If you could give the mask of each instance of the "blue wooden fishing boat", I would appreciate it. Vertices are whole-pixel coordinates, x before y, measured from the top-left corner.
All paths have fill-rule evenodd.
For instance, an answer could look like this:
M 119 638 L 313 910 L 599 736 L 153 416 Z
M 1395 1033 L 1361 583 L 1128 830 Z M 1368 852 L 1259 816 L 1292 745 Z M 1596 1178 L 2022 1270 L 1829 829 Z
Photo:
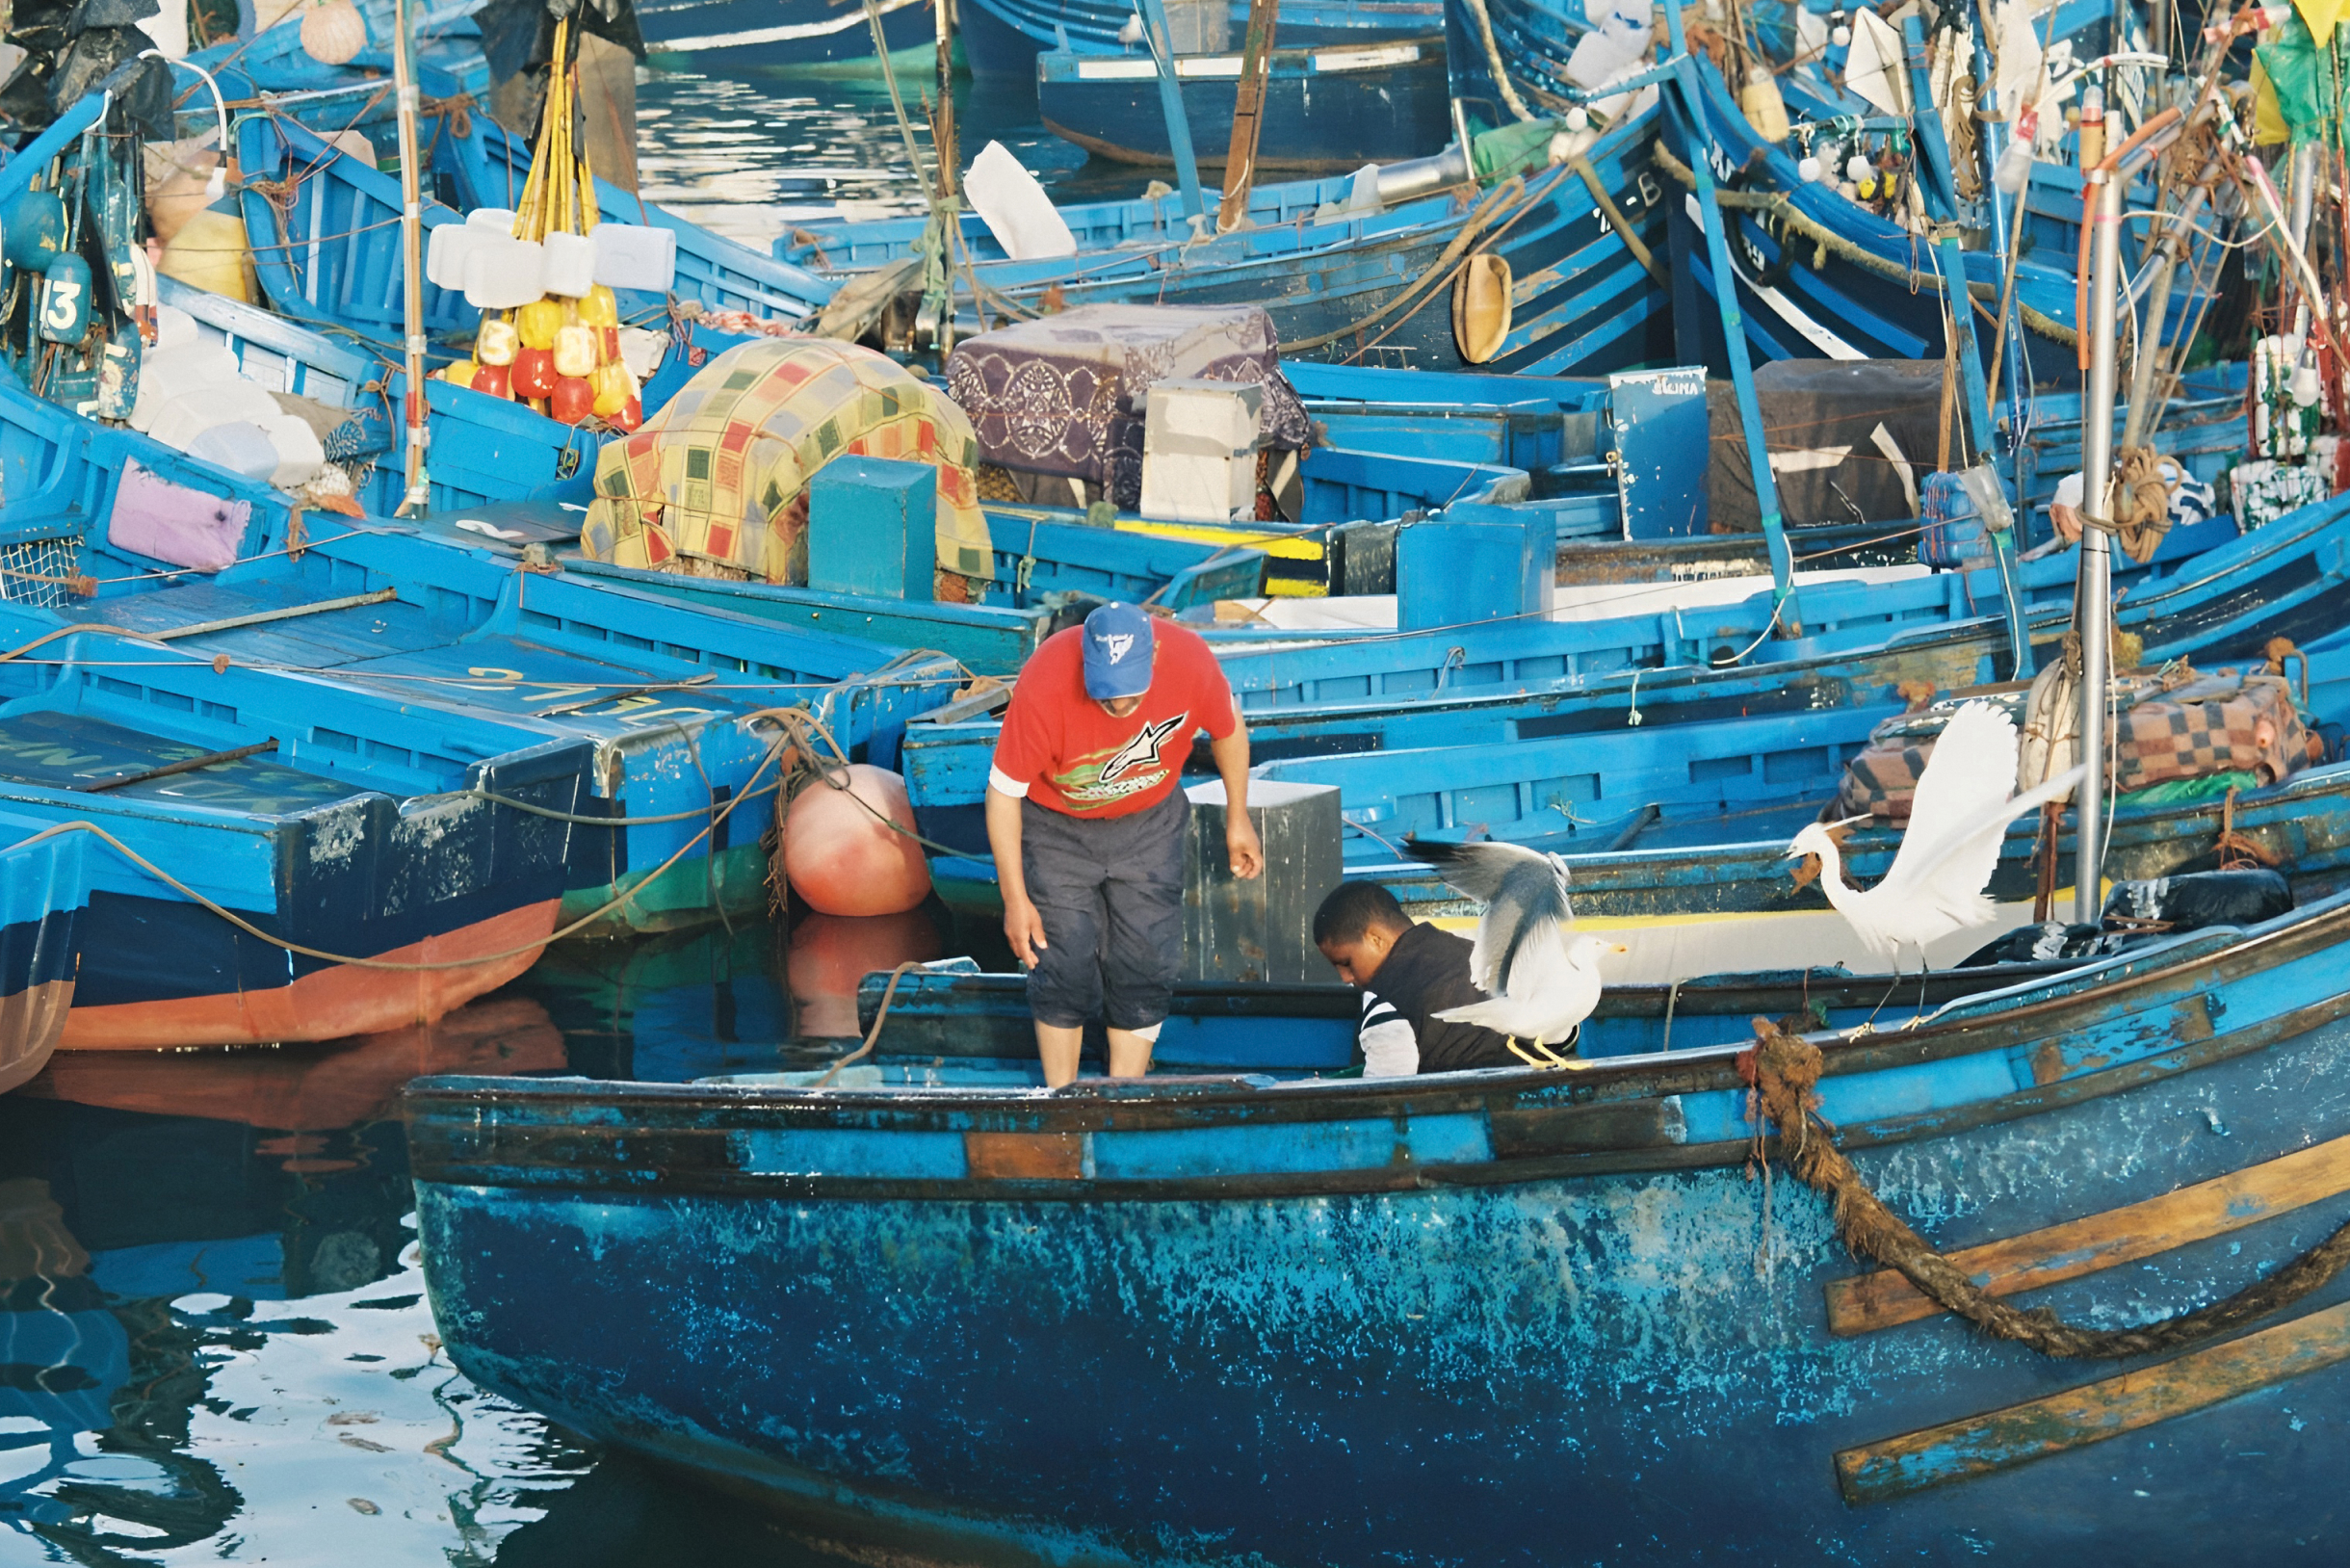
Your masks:
M 83 632 L 54 623 L 40 648 L 0 667 L 0 807 L 43 824 L 91 823 L 90 904 L 78 922 L 80 956 L 62 1049 L 128 1049 L 328 1037 L 427 1020 L 521 973 L 556 928 L 571 834 L 592 756 L 588 745 L 458 712 L 417 708 L 364 690 L 227 665 L 99 626 Z
M 1218 638 L 1219 656 L 1249 723 L 1257 776 L 1340 787 L 1352 864 L 1393 866 L 1402 835 L 1459 836 L 1475 831 L 1560 850 L 1605 846 L 1630 831 L 1653 846 L 1753 838 L 1810 818 L 1878 721 L 1903 711 L 1905 682 L 1951 692 L 2006 680 L 2008 651 L 1993 570 L 1882 584 L 1824 584 L 1798 590 L 1805 638 L 1773 643 L 1770 595 L 1736 607 L 1613 621 L 1503 623 L 1425 633 L 1292 635 L 1256 648 Z M 2350 584 L 2337 542 L 2350 528 L 2350 506 L 2325 505 L 2209 551 L 2149 567 L 2123 601 L 2123 626 L 2140 637 L 2148 662 L 2182 657 L 2208 666 L 2259 658 L 2273 637 L 2314 647 L 2336 632 Z M 991 882 L 979 815 L 996 724 L 969 721 L 926 726 L 902 757 L 911 798 L 927 837 L 965 852 L 939 868 L 953 881 Z M 2073 562 L 2057 556 L 2026 564 L 2024 590 L 2041 598 L 2030 616 L 2036 658 L 2056 656 Z M 2331 663 L 2311 703 L 2322 715 L 2343 711 Z
M 1062 208 L 1079 248 L 1074 258 L 1010 261 L 976 215 L 965 218 L 959 241 L 973 260 L 979 303 L 961 301 L 958 332 L 981 329 L 980 313 L 1005 314 L 1002 300 L 1034 310 L 1049 292 L 1064 302 L 1260 303 L 1273 318 L 1286 357 L 1447 371 L 1467 364 L 1453 326 L 1449 292 L 1458 256 L 1478 243 L 1509 267 L 1507 323 L 1482 362 L 1498 374 L 1590 375 L 1673 359 L 1662 288 L 1665 189 L 1649 166 L 1657 118 L 1653 109 L 1632 112 L 1603 134 L 1576 133 L 1581 166 L 1548 163 L 1548 140 L 1515 133 L 1480 146 L 1478 188 L 1456 153 L 1380 173 L 1375 190 L 1338 178 L 1253 188 L 1246 229 L 1213 237 L 1195 236 L 1178 196 Z M 926 225 L 916 219 L 802 223 L 774 244 L 777 257 L 839 279 L 913 255 Z
M 71 833 L 39 838 L 47 823 L 32 816 L 0 812 L 0 1094 L 39 1073 L 62 1035 L 73 994 L 80 954 L 81 922 L 90 898 L 91 857 L 97 850 L 86 835 Z
M 2065 1360 L 1978 1331 L 1846 1250 L 1826 1199 L 1792 1180 L 1753 1181 L 1754 1163 L 1834 1139 L 1864 1188 L 1996 1296 L 2026 1291 L 2065 1320 L 2120 1328 L 2232 1297 L 2334 1232 L 2350 1177 L 2337 945 L 2350 924 L 2340 894 L 2258 926 L 2175 933 L 2082 965 L 1995 966 L 1938 978 L 1923 1004 L 1803 972 L 1613 993 L 1573 1069 L 1308 1083 L 1240 1071 L 1038 1093 L 1025 1087 L 849 1086 L 423 1081 L 406 1097 L 427 1281 L 451 1359 L 474 1380 L 596 1439 L 769 1501 L 827 1539 L 1004 1561 L 1397 1563 L 1683 1560 L 1730 1535 L 1769 1560 L 1882 1559 L 1964 1549 L 2050 1561 L 2088 1540 L 2141 1563 L 2200 1563 L 2216 1551 L 2282 1559 L 2335 1526 L 2341 1432 L 2321 1416 L 2350 1356 L 2350 1288 L 2255 1296 L 2234 1319 L 2117 1361 Z M 1773 1138 L 1750 1087 L 1760 1076 L 1776 1104 L 1816 1065 L 1819 1123 Z M 1751 1018 L 1807 1015 L 1759 1058 Z
M 1256 168 L 1267 171 L 1329 173 L 1439 153 L 1452 138 L 1443 34 L 1432 27 L 1422 35 L 1386 34 L 1363 42 L 1275 47 L 1266 59 Z M 1036 57 L 1036 95 L 1044 127 L 1089 153 L 1120 163 L 1159 166 L 1176 162 L 1162 108 L 1157 66 L 1148 53 L 1105 54 L 1053 49 Z M 1228 156 L 1241 58 L 1238 52 L 1178 53 L 1173 62 L 1188 130 L 1201 169 L 1222 169 Z
M 563 900 L 566 922 L 605 908 L 613 926 L 657 928 L 764 904 L 765 858 L 728 802 L 773 786 L 780 734 L 757 713 L 791 708 L 822 726 L 849 756 L 890 766 L 908 717 L 942 704 L 960 677 L 948 658 L 699 609 L 529 564 L 516 552 L 452 526 L 436 529 L 326 514 L 302 522 L 282 493 L 8 388 L 0 388 L 0 525 L 47 577 L 80 573 L 97 591 L 87 599 L 20 574 L 0 605 L 0 623 L 16 641 L 78 622 L 125 627 L 245 666 L 336 672 L 337 682 L 448 716 L 493 715 L 505 725 L 594 745 L 598 763 L 580 813 L 614 823 L 577 832 Z M 114 541 L 106 519 L 131 462 L 166 483 L 248 511 L 235 565 L 197 573 Z
M 290 118 L 255 115 L 237 122 L 238 146 L 246 183 L 239 200 L 251 241 L 256 277 L 273 306 L 287 317 L 396 348 L 402 333 L 401 184 Z M 744 311 L 763 320 L 803 321 L 834 292 L 832 284 L 694 225 L 598 180 L 599 209 L 616 220 L 671 229 L 678 234 L 676 296 L 719 311 Z M 469 207 L 511 207 L 527 178 L 531 152 L 483 116 L 472 116 L 468 135 L 449 127 L 434 144 L 434 169 L 452 173 Z M 462 295 L 427 282 L 423 293 L 427 330 L 440 338 L 470 342 L 480 314 L 466 307 Z M 623 289 L 617 297 L 623 321 L 660 327 L 669 325 L 669 298 Z M 428 228 L 464 221 L 461 212 L 429 199 L 422 219 Z M 384 111 L 353 104 L 347 118 L 362 127 Z
M 1750 349 L 1757 357 L 1931 358 L 1943 355 L 1944 278 L 1924 245 L 1909 229 L 1841 195 L 1833 186 L 1800 179 L 1797 145 L 1770 143 L 1754 130 L 1717 71 L 1700 62 L 1707 154 L 1735 186 L 1725 196 L 1739 309 Z M 2043 242 L 2015 261 L 2015 301 L 2033 382 L 2076 387 L 2079 377 L 2076 327 L 2077 257 L 2057 244 Z M 1677 212 L 1672 232 L 1678 312 L 1705 334 L 1709 358 L 1719 356 L 1719 327 L 1696 304 L 1716 290 L 1693 220 Z M 1964 260 L 1970 296 L 1997 309 L 2003 282 L 2002 257 L 1997 250 L 1970 250 Z M 2206 309 L 2209 291 L 2181 286 L 2172 298 L 2166 336 L 2192 329 Z M 1668 148 L 1659 165 L 1681 190 L 1687 182 L 1687 148 Z M 1998 333 L 1977 333 L 1977 351 L 1988 364 Z M 2045 176 L 2052 193 L 2067 182 L 2053 170 Z M 2077 202 L 2069 234 L 2079 233 Z

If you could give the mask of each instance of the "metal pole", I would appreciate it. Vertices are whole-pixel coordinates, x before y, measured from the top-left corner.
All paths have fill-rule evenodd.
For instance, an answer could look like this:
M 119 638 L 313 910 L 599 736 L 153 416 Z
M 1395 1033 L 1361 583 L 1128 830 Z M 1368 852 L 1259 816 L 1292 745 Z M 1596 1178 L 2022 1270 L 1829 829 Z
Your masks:
M 2313 141 L 2296 146 L 2291 153 L 2290 174 L 2291 180 L 2289 228 L 2294 250 L 2306 255 L 2312 222 L 2319 144 Z M 2296 305 L 2292 335 L 2297 345 L 2306 343 L 2316 302 L 2305 295 Z
M 2112 446 L 2116 393 L 2116 313 L 2119 289 L 2120 181 L 2114 173 L 2093 168 L 2083 174 L 2096 193 L 2091 276 L 2092 353 L 2082 421 L 2085 522 L 2079 565 L 2076 622 L 2082 655 L 2079 736 L 2084 776 L 2076 795 L 2076 922 L 2095 923 L 2101 914 L 2106 712 L 2110 681 L 2110 536 L 2101 527 L 2111 519 Z
M 1665 0 L 1672 70 L 1666 101 L 1675 105 L 1685 162 L 1692 171 L 1707 254 L 1763 534 L 1772 568 L 1775 614 L 1792 602 L 1792 564 L 1753 377 L 1750 347 L 1744 333 L 1734 271 L 1709 153 L 1710 140 L 1703 135 L 1706 118 L 1695 64 L 1685 51 L 1680 0 Z M 1790 614 L 1782 625 L 1800 625 L 1800 614 Z
M 405 371 L 405 490 L 397 513 L 403 517 L 422 515 L 429 508 L 426 351 L 423 295 L 423 250 L 418 126 L 421 103 L 410 56 L 412 47 L 405 0 L 394 0 L 393 54 L 404 211 L 402 221 L 405 283 L 403 303 Z M 565 68 L 564 61 L 554 62 L 558 72 Z
M 1205 215 L 1195 156 L 1183 103 L 1169 25 L 1162 0 L 1136 0 L 1144 26 L 1145 39 L 1154 59 L 1165 125 L 1187 217 L 1196 219 Z

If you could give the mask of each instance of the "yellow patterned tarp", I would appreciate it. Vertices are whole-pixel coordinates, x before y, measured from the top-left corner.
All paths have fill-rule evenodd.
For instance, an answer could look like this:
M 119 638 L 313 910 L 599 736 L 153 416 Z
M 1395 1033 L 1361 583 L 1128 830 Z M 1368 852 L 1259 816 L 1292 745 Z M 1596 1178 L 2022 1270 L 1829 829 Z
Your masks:
M 938 567 L 967 578 L 992 578 L 992 554 L 973 473 L 976 446 L 971 421 L 948 397 L 881 353 L 829 339 L 783 337 L 744 343 L 714 357 L 632 436 L 606 444 L 597 459 L 593 501 L 582 530 L 582 549 L 588 559 L 640 568 L 751 578 L 794 586 L 807 582 L 805 485 L 822 464 L 844 453 L 929 463 L 938 469 L 936 543 Z

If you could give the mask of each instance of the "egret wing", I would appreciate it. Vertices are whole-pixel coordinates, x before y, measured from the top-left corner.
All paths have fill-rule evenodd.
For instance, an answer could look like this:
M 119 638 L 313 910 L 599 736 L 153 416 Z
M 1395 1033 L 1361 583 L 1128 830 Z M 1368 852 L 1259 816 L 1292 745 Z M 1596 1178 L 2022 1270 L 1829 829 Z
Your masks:
M 2019 743 L 2014 723 L 2000 710 L 1987 703 L 1970 702 L 1957 709 L 1940 737 L 1915 790 L 1908 827 L 1882 886 L 1908 894 L 1951 893 L 1963 902 L 1980 896 L 1996 870 L 2005 824 L 2012 815 L 1999 812 L 2014 793 Z M 1930 862 L 1933 875 L 1922 875 Z
M 1989 809 L 1939 845 L 1925 849 L 1906 869 L 1907 888 L 1931 894 L 1947 892 L 1966 884 L 1978 896 L 1988 885 L 2008 823 L 2050 801 L 2062 799 L 2085 778 L 2086 765 L 2076 765 Z M 1988 846 L 1990 866 L 1976 874 L 1973 867 L 1984 846 Z M 1895 871 L 1905 870 L 1897 858 Z

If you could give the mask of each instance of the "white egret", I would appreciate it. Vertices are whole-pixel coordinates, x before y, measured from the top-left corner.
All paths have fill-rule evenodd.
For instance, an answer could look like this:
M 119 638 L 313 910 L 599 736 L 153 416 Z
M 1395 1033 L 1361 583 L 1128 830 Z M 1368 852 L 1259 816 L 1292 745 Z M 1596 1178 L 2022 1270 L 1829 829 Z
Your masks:
M 2019 744 L 2015 725 L 1998 708 L 1980 701 L 1962 705 L 1945 727 L 1916 786 L 1908 823 L 1889 873 L 1873 888 L 1855 889 L 1842 878 L 1840 849 L 1829 824 L 1813 823 L 1798 831 L 1787 851 L 1789 858 L 1808 854 L 1819 857 L 1823 892 L 1867 950 L 1889 960 L 1898 974 L 1902 950 L 1917 949 L 1922 968 L 1926 946 L 1952 932 L 1995 922 L 1996 907 L 1986 891 L 1998 865 L 2006 827 L 2011 821 L 2071 792 L 2085 771 L 2076 766 L 2020 795 L 2014 794 Z
M 1580 1023 L 1595 1010 L 1603 988 L 1599 963 L 1604 954 L 1627 951 L 1620 945 L 1573 931 L 1568 865 L 1559 857 L 1505 843 L 1439 843 L 1406 839 L 1405 852 L 1437 868 L 1450 887 L 1484 904 L 1471 953 L 1472 979 L 1492 1000 L 1437 1012 L 1438 1018 L 1476 1025 L 1530 1044 L 1553 1063 L 1560 1059 L 1546 1047 L 1573 1040 Z

